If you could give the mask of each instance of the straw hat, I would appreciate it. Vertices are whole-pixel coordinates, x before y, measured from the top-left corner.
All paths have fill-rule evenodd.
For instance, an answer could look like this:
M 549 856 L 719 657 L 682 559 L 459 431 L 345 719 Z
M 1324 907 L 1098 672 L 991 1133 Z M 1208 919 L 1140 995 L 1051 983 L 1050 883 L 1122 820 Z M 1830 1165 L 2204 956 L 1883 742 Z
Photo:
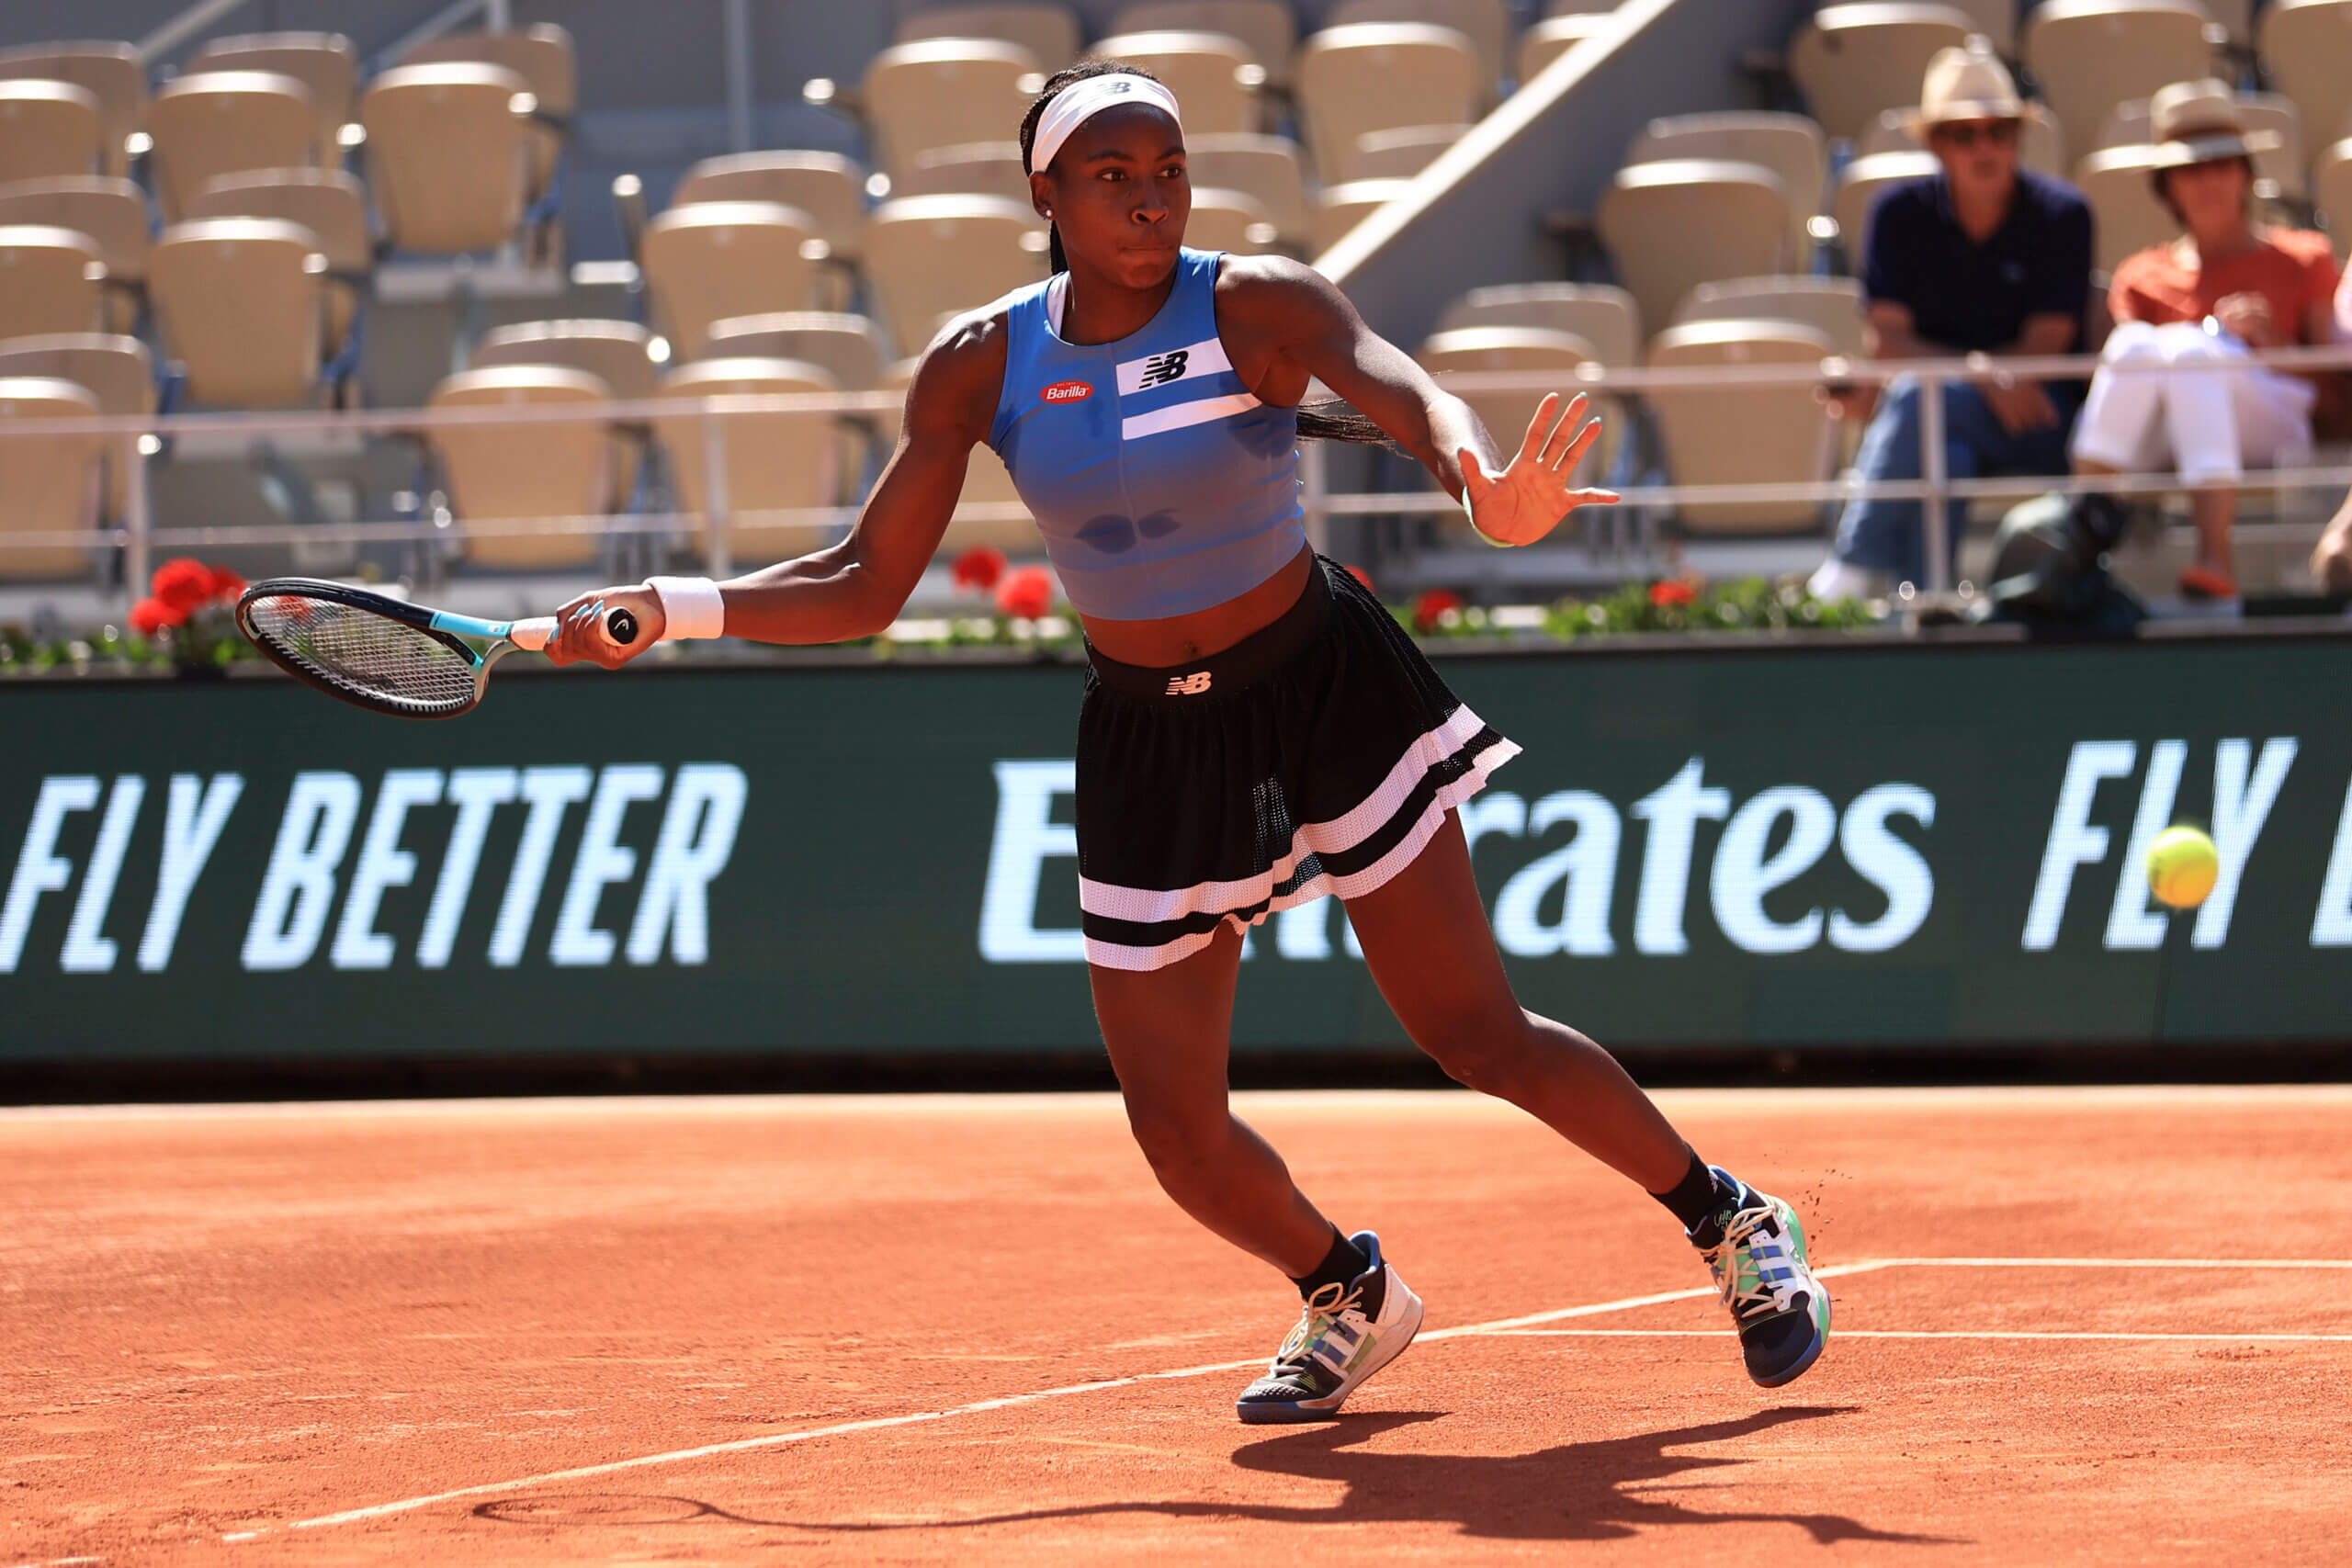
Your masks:
M 2282 141 L 2275 131 L 2247 131 L 2235 98 L 2227 84 L 2210 79 L 2170 85 L 2159 90 L 2150 100 L 2151 147 L 2147 164 L 2153 170 L 2165 170 L 2276 150 Z
M 1906 117 L 1912 134 L 1922 137 L 1936 125 L 1962 121 L 2022 119 L 2025 108 L 2011 75 L 1983 35 L 1972 35 L 1965 47 L 1947 47 L 1935 53 L 1926 72 L 1919 107 Z

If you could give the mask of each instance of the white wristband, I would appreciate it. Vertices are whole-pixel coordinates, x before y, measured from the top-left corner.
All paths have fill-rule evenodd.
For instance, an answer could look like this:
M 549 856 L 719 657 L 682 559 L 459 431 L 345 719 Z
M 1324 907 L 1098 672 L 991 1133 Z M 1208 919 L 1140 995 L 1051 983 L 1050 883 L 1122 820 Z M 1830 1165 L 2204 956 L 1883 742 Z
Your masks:
M 647 586 L 652 590 L 662 604 L 666 625 L 661 641 L 717 638 L 725 636 L 725 602 L 719 588 L 712 579 L 658 576 L 647 579 Z

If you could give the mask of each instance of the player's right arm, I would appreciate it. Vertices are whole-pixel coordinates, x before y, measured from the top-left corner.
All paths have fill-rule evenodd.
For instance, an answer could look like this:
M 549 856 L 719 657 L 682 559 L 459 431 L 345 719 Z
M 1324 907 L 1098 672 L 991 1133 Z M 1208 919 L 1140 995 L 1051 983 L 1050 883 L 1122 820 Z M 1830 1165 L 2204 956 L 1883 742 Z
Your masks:
M 973 448 L 988 438 L 1006 366 L 1005 318 L 994 309 L 959 319 L 942 333 L 922 357 L 907 396 L 899 441 L 852 532 L 836 545 L 720 582 L 728 637 L 800 646 L 850 640 L 877 634 L 897 618 L 935 551 L 958 502 Z M 667 625 L 657 594 L 642 585 L 584 593 L 559 612 L 560 633 L 547 652 L 558 664 L 585 660 L 614 668 L 656 643 Z M 615 648 L 596 632 L 597 619 L 616 607 L 635 613 L 646 633 L 628 648 Z

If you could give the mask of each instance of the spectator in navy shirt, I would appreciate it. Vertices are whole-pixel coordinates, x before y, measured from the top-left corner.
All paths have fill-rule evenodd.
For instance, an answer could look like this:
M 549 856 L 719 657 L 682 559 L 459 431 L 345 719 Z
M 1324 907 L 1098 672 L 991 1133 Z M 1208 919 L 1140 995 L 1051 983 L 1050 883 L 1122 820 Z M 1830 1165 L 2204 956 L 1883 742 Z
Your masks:
M 1944 387 L 1948 468 L 1953 479 L 2067 472 L 2069 429 L 2081 402 L 2081 385 L 2009 378 L 1997 370 L 2002 357 L 2075 352 L 2091 291 L 2092 222 L 2086 204 L 2074 187 L 2018 167 L 2018 144 L 2024 109 L 2010 75 L 1982 39 L 1943 51 L 1928 67 L 1916 124 L 1942 172 L 1888 189 L 1873 207 L 1867 236 L 1865 278 L 1869 353 L 1881 360 L 1982 356 L 1985 378 Z M 1865 597 L 1896 582 L 1928 581 L 1921 502 L 1862 499 L 1847 506 L 1831 556 L 1811 581 L 1816 596 Z M 1903 376 L 1887 385 L 1860 446 L 1856 466 L 1868 480 L 1905 481 L 1922 478 L 1921 409 L 1926 391 L 1916 378 Z M 1953 502 L 1948 536 L 1955 559 L 1967 508 Z

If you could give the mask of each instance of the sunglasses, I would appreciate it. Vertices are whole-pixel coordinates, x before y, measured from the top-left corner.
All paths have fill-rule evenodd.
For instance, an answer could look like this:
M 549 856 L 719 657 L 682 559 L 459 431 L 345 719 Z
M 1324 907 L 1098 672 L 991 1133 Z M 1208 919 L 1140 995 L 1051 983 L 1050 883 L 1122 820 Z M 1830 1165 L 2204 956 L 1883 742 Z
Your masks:
M 1973 148 L 1981 141 L 1996 147 L 2012 146 L 2018 141 L 2020 123 L 2011 119 L 1982 122 L 1951 122 L 1935 127 L 1934 138 L 1963 150 Z

